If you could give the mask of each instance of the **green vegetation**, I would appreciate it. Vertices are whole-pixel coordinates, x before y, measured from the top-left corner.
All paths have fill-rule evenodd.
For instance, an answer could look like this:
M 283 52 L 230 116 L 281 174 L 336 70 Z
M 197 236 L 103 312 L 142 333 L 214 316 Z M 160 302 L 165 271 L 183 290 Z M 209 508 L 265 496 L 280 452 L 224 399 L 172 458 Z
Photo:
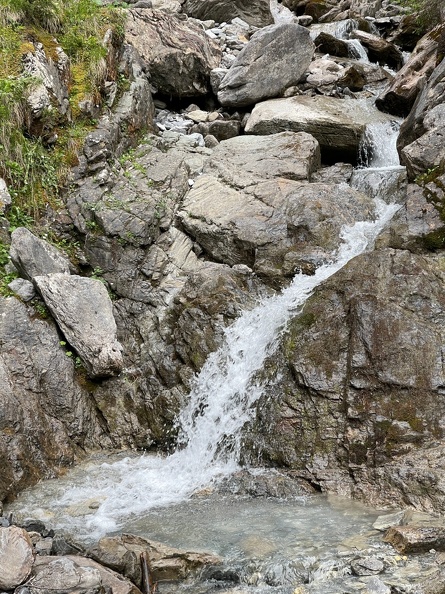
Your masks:
M 92 125 L 80 112 L 79 101 L 89 99 L 97 105 L 102 105 L 104 79 L 117 80 L 117 74 L 107 59 L 107 51 L 102 42 L 107 30 L 113 30 L 113 44 L 123 36 L 124 12 L 114 6 L 103 7 L 94 0 L 0 0 L 0 176 L 6 180 L 15 205 L 37 222 L 46 205 L 57 206 L 60 188 L 65 184 L 68 169 L 77 163 L 77 153 Z M 57 48 L 59 43 L 70 58 L 69 98 L 71 107 L 72 122 L 58 120 L 58 110 L 49 110 L 40 119 L 42 128 L 51 130 L 57 134 L 56 146 L 47 147 L 44 134 L 30 131 L 25 98 L 40 80 L 21 74 L 22 56 L 35 52 L 35 42 L 41 43 L 47 56 L 57 63 L 59 59 Z
M 78 155 L 87 134 L 93 129 L 95 122 L 80 112 L 79 101 L 88 100 L 99 106 L 103 104 L 105 80 L 115 80 L 121 89 L 125 83 L 116 71 L 113 61 L 109 59 L 104 42 L 106 31 L 112 31 L 108 45 L 117 46 L 123 37 L 125 19 L 124 2 L 116 2 L 111 6 L 102 6 L 98 0 L 0 0 L 0 177 L 5 179 L 12 198 L 12 205 L 7 211 L 3 227 L 12 231 L 19 226 L 25 226 L 46 237 L 48 230 L 39 229 L 42 216 L 48 206 L 56 209 L 60 203 L 60 191 L 66 184 L 69 170 L 78 163 Z M 70 108 L 69 117 L 63 117 L 56 108 L 49 108 L 39 117 L 37 125 L 32 121 L 26 99 L 34 89 L 41 84 L 40 80 L 23 73 L 23 57 L 36 53 L 36 43 L 42 44 L 47 58 L 58 64 L 60 59 L 58 47 L 62 47 L 70 61 L 68 88 Z M 8 259 L 8 245 L 0 244 L 0 294 L 8 294 L 7 284 L 11 279 L 5 269 Z M 58 240 L 53 231 L 49 240 L 57 244 Z
M 423 31 L 427 31 L 442 22 L 441 13 L 441 8 L 443 11 L 443 0 L 395 0 L 398 4 L 407 8 L 411 11 L 418 14 L 418 20 L 419 28 Z

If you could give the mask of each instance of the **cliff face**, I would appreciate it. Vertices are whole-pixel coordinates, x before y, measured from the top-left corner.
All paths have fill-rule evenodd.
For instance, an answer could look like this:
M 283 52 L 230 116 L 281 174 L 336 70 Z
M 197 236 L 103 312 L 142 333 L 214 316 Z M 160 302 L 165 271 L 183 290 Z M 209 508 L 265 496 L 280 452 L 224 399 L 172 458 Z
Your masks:
M 224 328 L 260 298 L 284 287 L 298 270 L 310 274 L 337 251 L 341 226 L 376 216 L 370 190 L 350 180 L 362 137 L 370 122 L 388 126 L 400 110 L 407 82 L 412 110 L 401 130 L 398 147 L 411 184 L 400 171 L 390 192 L 402 206 L 374 253 L 362 255 L 317 290 L 301 314 L 295 316 L 274 357 L 264 368 L 265 395 L 254 424 L 246 431 L 246 442 L 260 450 L 263 463 L 286 466 L 326 491 L 346 492 L 365 499 L 407 501 L 423 508 L 444 508 L 442 488 L 413 498 L 409 493 L 421 480 L 423 469 L 407 483 L 395 479 L 412 458 L 442 447 L 443 370 L 441 321 L 444 315 L 442 198 L 444 183 L 442 133 L 445 109 L 439 26 L 421 40 L 411 59 L 394 78 L 387 66 L 401 51 L 390 40 L 399 41 L 408 24 L 403 12 L 384 2 L 303 2 L 269 6 L 208 1 L 200 3 L 155 3 L 156 8 L 122 8 L 127 27 L 118 39 L 107 32 L 103 50 L 107 68 L 97 105 L 86 97 L 77 103 L 94 123 L 79 150 L 60 204 L 48 206 L 33 234 L 19 228 L 12 236 L 11 257 L 4 274 L 15 294 L 0 299 L 0 500 L 12 496 L 19 490 L 72 464 L 93 449 L 166 447 L 173 440 L 173 418 L 184 404 L 195 373 L 220 343 Z M 71 118 L 73 74 L 59 50 L 60 63 L 44 44 L 30 51 L 23 67 L 38 69 L 42 82 L 26 106 L 33 123 L 27 134 L 46 142 L 45 155 L 57 150 L 62 119 Z M 12 177 L 0 194 L 3 210 L 3 245 L 9 249 L 17 196 Z M 364 101 L 382 91 L 379 106 L 391 113 L 370 113 Z M 331 55 L 319 54 L 317 37 L 324 26 L 323 43 L 330 43 Z M 372 56 L 372 62 L 357 61 L 354 47 Z M 434 210 L 415 181 L 422 183 Z M 339 40 L 338 26 L 349 32 Z M 220 26 L 210 19 L 233 21 Z M 57 117 L 47 119 L 48 106 Z M 61 253 L 68 246 L 70 261 Z

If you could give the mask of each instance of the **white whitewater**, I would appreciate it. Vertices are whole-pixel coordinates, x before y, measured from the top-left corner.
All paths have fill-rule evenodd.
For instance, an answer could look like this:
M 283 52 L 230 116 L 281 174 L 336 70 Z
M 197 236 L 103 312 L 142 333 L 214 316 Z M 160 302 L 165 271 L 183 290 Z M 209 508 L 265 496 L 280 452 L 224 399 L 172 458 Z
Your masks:
M 399 167 L 399 159 L 396 146 L 398 131 L 400 127 L 401 120 L 395 118 L 393 121 L 377 122 L 368 124 L 361 142 L 361 148 L 362 158 L 365 167 L 380 168 Z

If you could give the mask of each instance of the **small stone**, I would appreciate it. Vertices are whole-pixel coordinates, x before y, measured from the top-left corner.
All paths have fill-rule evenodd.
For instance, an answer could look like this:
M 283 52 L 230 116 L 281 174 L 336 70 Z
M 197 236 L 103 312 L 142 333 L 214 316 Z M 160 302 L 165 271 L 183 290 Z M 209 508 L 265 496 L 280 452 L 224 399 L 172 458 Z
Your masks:
M 51 554 L 53 542 L 53 538 L 45 538 L 38 540 L 34 546 L 34 549 L 37 555 L 43 555 L 47 556 Z
M 36 296 L 36 292 L 33 285 L 30 281 L 23 279 L 17 278 L 12 281 L 8 284 L 8 288 L 15 294 L 23 301 L 26 302 L 32 300 Z
M 351 567 L 354 574 L 359 576 L 372 575 L 380 573 L 384 570 L 384 563 L 380 560 L 374 557 L 370 557 L 368 558 L 363 558 L 356 560 L 351 563 Z
M 219 143 L 215 136 L 211 135 L 212 134 L 207 134 L 204 138 L 205 145 L 206 147 L 211 149 L 217 146 Z
M 45 537 L 49 533 L 45 525 L 42 521 L 35 519 L 31 518 L 27 518 L 21 523 L 21 527 L 28 532 L 36 532 Z

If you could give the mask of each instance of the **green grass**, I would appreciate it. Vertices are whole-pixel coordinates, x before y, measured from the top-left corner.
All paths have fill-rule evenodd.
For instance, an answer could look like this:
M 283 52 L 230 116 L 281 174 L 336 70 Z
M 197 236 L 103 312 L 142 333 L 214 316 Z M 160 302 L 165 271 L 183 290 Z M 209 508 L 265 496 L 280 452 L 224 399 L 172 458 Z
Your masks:
M 57 208 L 60 190 L 64 185 L 69 169 L 78 163 L 77 156 L 85 137 L 92 128 L 93 122 L 89 122 L 79 109 L 79 101 L 90 99 L 101 106 L 105 80 L 116 80 L 118 76 L 107 56 L 107 51 L 102 42 L 106 31 L 112 30 L 115 44 L 122 38 L 126 12 L 114 6 L 104 7 L 94 0 L 0 0 L 0 176 L 5 179 L 12 197 L 14 206 L 30 217 L 26 226 L 38 225 L 41 214 L 48 205 Z M 39 81 L 22 75 L 21 64 L 23 55 L 34 50 L 33 42 L 42 42 L 47 56 L 58 62 L 56 48 L 59 43 L 69 57 L 71 66 L 71 79 L 69 85 L 69 97 L 72 114 L 72 121 L 58 121 L 57 110 L 51 110 L 44 116 L 47 128 L 57 133 L 58 138 L 55 147 L 45 147 L 44 139 L 32 135 L 27 123 L 26 96 Z

